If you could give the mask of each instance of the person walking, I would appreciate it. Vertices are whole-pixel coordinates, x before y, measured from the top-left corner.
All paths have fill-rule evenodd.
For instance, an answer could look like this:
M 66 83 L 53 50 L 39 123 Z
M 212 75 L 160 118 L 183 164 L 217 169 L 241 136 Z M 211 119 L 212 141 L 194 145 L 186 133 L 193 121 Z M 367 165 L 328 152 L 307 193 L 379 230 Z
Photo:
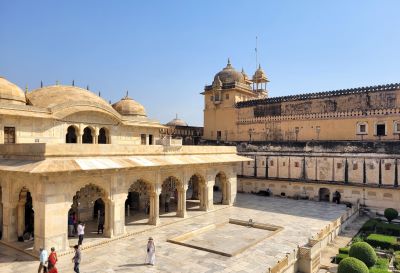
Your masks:
M 145 263 L 150 265 L 154 265 L 155 263 L 155 246 L 154 241 L 152 237 L 151 236 L 148 240 L 147 247 L 147 253 Z
M 42 272 L 46 273 L 48 272 L 47 269 L 48 257 L 48 253 L 45 249 L 41 248 L 40 247 L 40 252 L 39 254 L 40 262 L 38 270 L 38 273 L 42 273 Z
M 73 226 L 74 226 L 73 235 L 74 237 L 77 233 L 77 225 L 78 221 L 77 220 L 77 216 L 75 212 L 72 214 Z
M 101 230 L 101 234 L 103 234 L 104 228 L 104 223 L 105 217 L 103 212 L 101 213 L 100 214 L 98 221 L 98 234 L 100 234 L 100 230 Z
M 74 272 L 79 273 L 80 271 L 79 272 L 79 267 L 81 260 L 81 252 L 80 247 L 79 245 L 75 245 L 74 247 L 75 253 L 74 258 L 73 256 L 72 260 L 74 264 Z
M 83 222 L 79 222 L 77 229 L 78 237 L 79 238 L 78 241 L 78 245 L 82 245 L 84 234 L 85 224 Z
M 48 273 L 58 273 L 58 271 L 56 267 L 56 264 L 58 260 L 57 254 L 54 247 L 52 247 L 51 250 L 51 252 L 48 258 Z

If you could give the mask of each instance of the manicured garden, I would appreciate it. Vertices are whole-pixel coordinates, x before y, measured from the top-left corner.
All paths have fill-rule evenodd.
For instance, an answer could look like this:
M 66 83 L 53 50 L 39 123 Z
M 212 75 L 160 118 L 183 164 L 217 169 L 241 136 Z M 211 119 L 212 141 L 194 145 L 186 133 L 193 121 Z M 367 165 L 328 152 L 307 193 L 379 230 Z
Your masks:
M 352 241 L 348 247 L 341 248 L 333 261 L 338 264 L 338 273 L 389 273 L 390 262 L 393 261 L 393 265 L 395 269 L 400 270 L 400 241 L 397 236 L 400 236 L 400 225 L 392 222 L 392 221 L 398 217 L 398 212 L 392 208 L 386 209 L 384 214 L 387 221 L 380 219 L 370 219 L 363 225 L 358 234 Z

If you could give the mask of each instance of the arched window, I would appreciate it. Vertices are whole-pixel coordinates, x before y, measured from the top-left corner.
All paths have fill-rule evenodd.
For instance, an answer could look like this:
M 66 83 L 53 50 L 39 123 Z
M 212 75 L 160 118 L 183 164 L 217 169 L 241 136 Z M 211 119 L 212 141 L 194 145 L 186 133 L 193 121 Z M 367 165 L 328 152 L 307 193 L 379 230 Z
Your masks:
M 98 144 L 105 144 L 109 143 L 109 137 L 107 133 L 107 130 L 105 128 L 101 128 L 99 131 L 98 142 Z
M 84 129 L 84 133 L 82 137 L 82 143 L 93 143 L 93 139 L 92 132 L 91 128 L 87 127 L 85 128 Z
M 73 126 L 69 126 L 67 129 L 66 139 L 66 143 L 77 143 L 77 139 L 75 127 Z

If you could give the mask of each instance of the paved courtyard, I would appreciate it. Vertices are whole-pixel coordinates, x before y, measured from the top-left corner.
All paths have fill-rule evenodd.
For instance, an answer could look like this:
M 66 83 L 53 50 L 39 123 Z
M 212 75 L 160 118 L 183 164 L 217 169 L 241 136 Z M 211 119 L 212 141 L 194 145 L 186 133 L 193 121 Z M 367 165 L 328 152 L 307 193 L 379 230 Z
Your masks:
M 247 194 L 238 194 L 235 207 L 217 206 L 217 210 L 208 213 L 192 212 L 187 220 L 166 215 L 163 226 L 155 228 L 145 225 L 130 225 L 128 230 L 132 232 L 137 227 L 140 232 L 132 236 L 110 242 L 106 244 L 84 250 L 82 256 L 81 272 L 89 273 L 136 272 L 264 272 L 287 254 L 292 252 L 299 245 L 304 245 L 310 237 L 319 231 L 332 221 L 340 217 L 346 209 L 344 205 L 258 196 Z M 260 222 L 283 227 L 283 230 L 247 249 L 243 252 L 233 257 L 228 257 L 167 242 L 167 239 L 213 224 L 225 223 L 230 218 L 245 220 L 252 219 L 254 223 Z M 0 244 L 0 273 L 20 273 L 37 272 L 38 263 L 29 256 Z M 156 266 L 145 265 L 146 245 L 149 235 L 154 238 L 156 246 Z M 66 255 L 59 258 L 59 272 L 72 272 L 73 265 L 71 261 L 72 255 Z M 212 242 L 229 248 L 229 241 L 246 234 L 239 233 L 229 233 L 218 242 Z

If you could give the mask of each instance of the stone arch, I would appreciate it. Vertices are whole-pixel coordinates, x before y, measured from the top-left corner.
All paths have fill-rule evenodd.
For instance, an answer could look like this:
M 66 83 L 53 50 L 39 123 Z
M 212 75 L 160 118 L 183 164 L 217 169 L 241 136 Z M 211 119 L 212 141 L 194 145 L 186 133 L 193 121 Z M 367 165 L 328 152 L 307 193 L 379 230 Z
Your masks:
M 17 205 L 17 236 L 19 241 L 30 240 L 30 238 L 34 238 L 35 229 L 35 225 L 34 202 L 33 196 L 31 192 L 28 187 L 22 186 L 24 187 L 19 188 L 18 200 Z
M 167 213 L 176 208 L 178 213 L 179 200 L 178 199 L 178 189 L 180 190 L 183 184 L 183 183 L 180 179 L 173 175 L 169 175 L 163 177 L 161 185 L 161 191 L 159 201 L 160 199 L 160 212 L 163 207 L 165 213 Z
M 330 201 L 330 189 L 326 188 L 319 188 L 318 195 L 319 193 L 319 201 L 323 201 L 328 202 Z
M 217 195 L 219 194 L 214 194 L 214 203 L 225 204 L 225 205 L 230 203 L 230 183 L 225 172 L 223 171 L 219 171 L 215 176 L 215 182 L 213 191 L 216 193 L 220 192 L 220 196 Z M 219 200 L 217 199 L 220 198 Z
M 150 213 L 150 194 L 153 189 L 151 183 L 144 179 L 139 179 L 134 180 L 130 185 L 127 191 L 127 197 L 125 203 L 125 225 L 144 224 L 149 221 L 142 221 L 149 218 L 148 216 Z
M 186 194 L 186 206 L 187 210 L 194 210 L 203 209 L 205 206 L 204 201 L 205 203 L 204 197 L 203 199 L 204 192 L 206 189 L 206 184 L 204 176 L 197 172 L 194 172 L 190 177 L 188 183 Z
M 99 130 L 99 133 L 97 141 L 98 144 L 110 144 L 110 133 L 109 129 L 105 127 L 101 127 Z
M 74 125 L 71 125 L 67 127 L 66 138 L 66 143 L 78 143 L 78 137 L 79 129 L 78 127 Z
M 99 233 L 99 223 L 103 222 L 104 229 L 106 237 L 110 237 L 112 228 L 110 224 L 111 223 L 111 218 L 110 197 L 108 193 L 102 186 L 97 183 L 87 183 L 78 183 L 78 189 L 70 200 L 67 215 L 69 217 L 75 216 L 78 222 L 81 221 L 87 223 L 86 225 L 85 234 L 89 234 L 94 237 L 96 232 Z M 102 220 L 99 218 L 103 217 Z
M 82 143 L 85 144 L 90 144 L 94 143 L 95 129 L 93 127 L 89 126 L 88 126 L 83 129 L 82 139 Z

